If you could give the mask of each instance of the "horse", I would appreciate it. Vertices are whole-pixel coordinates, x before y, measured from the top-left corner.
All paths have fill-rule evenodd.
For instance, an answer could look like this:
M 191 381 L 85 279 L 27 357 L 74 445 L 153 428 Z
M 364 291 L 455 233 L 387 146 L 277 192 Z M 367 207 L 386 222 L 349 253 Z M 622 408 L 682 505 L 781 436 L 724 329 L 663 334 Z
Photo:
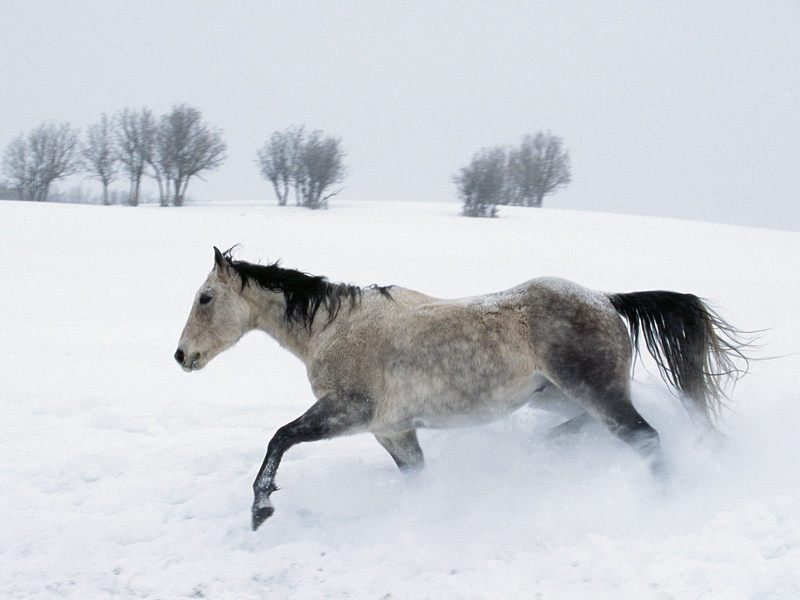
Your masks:
M 276 490 L 275 477 L 283 454 L 295 444 L 364 432 L 371 433 L 403 472 L 423 468 L 425 459 L 415 431 L 419 428 L 442 428 L 491 422 L 527 404 L 563 410 L 573 417 L 555 429 L 573 430 L 590 421 L 598 421 L 640 455 L 656 475 L 664 471 L 658 432 L 638 413 L 631 400 L 630 381 L 641 338 L 667 384 L 709 429 L 725 399 L 725 386 L 746 372 L 745 344 L 737 331 L 696 295 L 667 291 L 645 291 L 611 294 L 590 290 L 570 281 L 551 277 L 536 278 L 501 292 L 448 301 L 395 285 L 357 287 L 281 266 L 278 262 L 264 265 L 246 262 L 214 247 L 214 266 L 195 297 L 174 358 L 186 372 L 199 370 L 251 330 L 263 330 L 304 363 L 316 402 L 298 418 L 279 428 L 270 441 L 253 486 L 252 527 L 254 531 L 275 512 L 270 496 Z

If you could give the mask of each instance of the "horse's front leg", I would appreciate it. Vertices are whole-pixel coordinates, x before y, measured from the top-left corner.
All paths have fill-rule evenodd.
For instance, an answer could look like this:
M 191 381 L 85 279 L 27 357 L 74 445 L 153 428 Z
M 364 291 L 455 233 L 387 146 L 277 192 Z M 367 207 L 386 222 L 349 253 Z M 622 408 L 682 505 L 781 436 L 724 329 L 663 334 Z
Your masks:
M 290 447 L 298 443 L 326 439 L 345 434 L 364 431 L 374 415 L 374 402 L 361 394 L 330 394 L 323 397 L 299 418 L 279 428 L 269 443 L 266 455 L 253 485 L 254 493 L 254 501 L 252 509 L 252 526 L 254 531 L 275 512 L 269 497 L 277 489 L 275 485 L 275 475 L 283 455 Z

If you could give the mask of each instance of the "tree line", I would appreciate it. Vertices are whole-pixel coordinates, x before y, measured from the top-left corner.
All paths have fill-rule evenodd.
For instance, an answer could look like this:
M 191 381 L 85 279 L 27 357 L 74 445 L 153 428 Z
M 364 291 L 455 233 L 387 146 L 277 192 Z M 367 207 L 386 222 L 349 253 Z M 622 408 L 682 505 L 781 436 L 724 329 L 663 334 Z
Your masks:
M 566 186 L 571 180 L 571 165 L 569 155 L 560 137 L 541 131 L 533 135 L 525 135 L 518 147 L 492 147 L 482 149 L 474 155 L 468 166 L 462 168 L 454 178 L 458 196 L 463 203 L 463 215 L 476 217 L 496 217 L 498 205 L 511 205 L 533 207 L 541 207 L 545 197 Z
M 47 201 L 54 181 L 81 173 L 101 183 L 103 204 L 110 204 L 109 187 L 124 174 L 129 182 L 128 205 L 139 205 L 141 185 L 145 175 L 157 183 L 160 205 L 183 206 L 189 181 L 220 166 L 225 158 L 226 146 L 219 131 L 203 122 L 201 111 L 181 103 L 158 119 L 148 107 L 139 110 L 127 108 L 111 116 L 103 114 L 98 122 L 89 126 L 82 140 L 79 130 L 66 123 L 43 123 L 26 134 L 21 134 L 8 145 L 2 158 L 2 172 L 8 180 L 7 186 L 0 186 L 0 195 L 8 197 L 12 191 L 20 200 Z M 257 152 L 257 162 L 261 173 L 273 186 L 279 205 L 286 205 L 290 192 L 294 192 L 295 204 L 312 209 L 326 208 L 330 199 L 342 190 L 336 186 L 343 181 L 345 172 L 344 153 L 340 138 L 326 135 L 320 130 L 307 131 L 302 125 L 275 132 Z
M 510 148 L 502 147 L 484 148 L 474 155 L 469 165 L 461 169 L 454 179 L 459 197 L 463 203 L 463 214 L 467 216 L 496 216 L 498 205 L 541 207 L 545 197 L 566 186 L 571 180 L 571 164 L 569 155 L 560 137 L 540 131 L 535 134 L 524 136 L 519 146 Z M 327 207 L 328 200 L 339 192 L 334 186 L 342 181 L 344 175 L 343 152 L 340 138 L 326 136 L 318 130 L 307 133 L 303 127 L 292 127 L 274 133 L 258 152 L 257 159 L 262 176 L 270 182 L 279 205 L 285 206 L 293 190 L 297 205 L 314 209 Z
M 100 120 L 87 128 L 84 139 L 80 139 L 80 132 L 67 123 L 44 123 L 26 134 L 21 134 L 8 145 L 2 158 L 2 170 L 9 184 L 0 187 L 0 195 L 7 197 L 11 189 L 23 200 L 46 201 L 54 181 L 82 172 L 103 185 L 103 204 L 110 204 L 109 187 L 124 174 L 129 184 L 128 204 L 138 206 L 142 180 L 146 175 L 156 182 L 161 206 L 183 206 L 190 180 L 218 168 L 225 159 L 226 146 L 220 131 L 208 126 L 198 109 L 180 103 L 158 119 L 150 109 L 125 109 L 111 116 L 103 114 Z M 499 205 L 541 207 L 545 197 L 566 186 L 571 180 L 570 157 L 560 137 L 541 131 L 524 136 L 517 147 L 483 147 L 453 178 L 465 216 L 495 217 Z M 330 199 L 340 192 L 346 169 L 341 139 L 316 130 L 293 126 L 273 133 L 256 153 L 256 162 L 261 174 L 271 185 L 279 206 L 286 206 L 293 195 L 296 205 L 314 209 L 327 208 Z
M 226 146 L 219 130 L 211 128 L 203 119 L 200 111 L 185 104 L 178 104 L 158 119 L 149 108 L 135 109 L 127 108 L 110 117 L 104 113 L 98 122 L 87 127 L 85 139 L 81 140 L 80 131 L 67 123 L 43 123 L 26 134 L 21 134 L 6 146 L 2 162 L 2 171 L 21 200 L 47 201 L 53 182 L 81 172 L 100 182 L 103 188 L 103 204 L 109 204 L 109 187 L 123 172 L 130 184 L 128 202 L 132 207 L 139 204 L 142 178 L 149 176 L 157 182 L 161 206 L 182 206 L 190 179 L 219 167 L 225 159 Z

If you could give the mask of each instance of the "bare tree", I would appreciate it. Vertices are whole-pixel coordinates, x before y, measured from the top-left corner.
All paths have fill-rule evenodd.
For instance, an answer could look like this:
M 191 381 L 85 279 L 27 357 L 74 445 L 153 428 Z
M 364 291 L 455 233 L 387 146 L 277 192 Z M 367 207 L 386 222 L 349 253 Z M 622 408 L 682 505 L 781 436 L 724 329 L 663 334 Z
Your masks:
M 167 149 L 167 144 L 160 126 L 154 129 L 151 136 L 152 144 L 152 151 L 149 156 L 149 163 L 152 177 L 156 180 L 158 188 L 160 206 L 164 207 L 169 206 L 172 196 L 174 172 L 170 154 Z
M 143 108 L 139 111 L 127 108 L 117 114 L 115 132 L 117 156 L 129 178 L 130 184 L 129 204 L 136 207 L 139 203 L 141 181 L 147 166 L 151 160 L 150 154 L 151 148 L 147 141 L 149 123 L 153 120 L 152 113 L 149 109 Z
M 50 186 L 53 181 L 75 174 L 81 169 L 81 163 L 79 153 L 79 132 L 67 123 L 47 123 L 39 126 L 30 133 L 28 140 L 32 161 L 33 168 L 36 174 L 35 180 L 37 200 L 46 202 Z
M 103 187 L 103 205 L 109 205 L 108 187 L 116 179 L 119 167 L 119 159 L 115 148 L 114 122 L 104 113 L 99 122 L 90 126 L 87 131 L 87 140 L 82 152 L 86 168 L 91 177 L 100 181 Z
M 341 191 L 333 187 L 343 180 L 345 171 L 343 160 L 345 155 L 339 138 L 325 136 L 323 132 L 318 130 L 307 133 L 303 127 L 291 127 L 283 131 L 275 132 L 257 153 L 257 162 L 264 177 L 271 182 L 280 206 L 287 205 L 290 189 L 294 188 L 297 205 L 315 209 L 327 207 L 329 199 Z
M 533 136 L 525 136 L 520 146 L 510 152 L 508 162 L 508 178 L 509 202 L 516 205 L 541 207 L 545 196 L 552 194 L 568 184 L 571 180 L 571 167 L 569 154 L 563 147 L 562 139 L 549 133 L 538 132 Z
M 302 142 L 305 136 L 303 128 L 292 127 L 282 131 L 274 132 L 268 140 L 257 153 L 257 160 L 262 176 L 271 182 L 280 207 L 286 205 L 290 190 L 294 182 L 294 174 L 297 169 L 297 163 Z
M 303 126 L 290 128 L 287 135 L 289 147 L 290 167 L 292 184 L 295 192 L 295 205 L 301 206 L 305 203 L 301 191 L 301 182 L 305 175 L 301 163 L 301 159 L 308 135 Z
M 326 208 L 330 198 L 339 193 L 340 189 L 333 190 L 332 186 L 342 181 L 344 176 L 344 167 L 343 163 L 344 153 L 341 147 L 341 139 L 332 137 L 325 137 L 322 131 L 314 130 L 300 144 L 297 160 L 294 171 L 294 181 L 301 201 L 301 205 L 313 209 Z
M 22 200 L 46 201 L 51 185 L 54 181 L 76 173 L 80 168 L 78 132 L 67 123 L 43 123 L 29 133 L 27 137 L 21 135 L 11 142 L 4 153 L 3 162 L 3 170 L 17 190 Z
M 17 193 L 20 200 L 33 200 L 33 177 L 34 173 L 29 164 L 28 144 L 24 135 L 20 133 L 13 141 L 9 143 L 5 150 L 3 158 L 3 172 L 8 177 L 10 185 Z
M 459 173 L 454 178 L 458 194 L 463 203 L 463 212 L 464 216 L 481 217 L 494 217 L 497 213 L 497 205 L 503 202 L 505 192 L 506 152 L 502 147 L 483 149 L 474 155 L 469 165 L 461 169 Z
M 150 169 L 150 174 L 156 181 L 158 187 L 160 207 L 168 206 L 170 199 L 170 177 L 171 173 L 169 159 L 163 155 L 164 146 L 161 142 L 162 134 L 161 129 L 152 112 L 148 110 L 142 112 L 140 120 L 140 126 L 143 154 L 146 164 Z
M 226 146 L 222 139 L 220 130 L 211 130 L 208 125 L 202 121 L 202 114 L 196 109 L 182 104 L 174 107 L 171 112 L 161 118 L 157 140 L 159 161 L 164 174 L 167 187 L 172 189 L 172 201 L 175 206 L 182 206 L 190 179 L 203 173 L 218 168 L 225 159 Z

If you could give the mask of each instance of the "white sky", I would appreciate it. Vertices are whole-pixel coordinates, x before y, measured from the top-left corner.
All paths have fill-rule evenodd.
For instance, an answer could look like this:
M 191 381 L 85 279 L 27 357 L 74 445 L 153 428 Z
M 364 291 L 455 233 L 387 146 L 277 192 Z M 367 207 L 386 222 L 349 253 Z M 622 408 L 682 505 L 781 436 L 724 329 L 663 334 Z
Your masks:
M 545 202 L 547 206 L 655 214 L 800 229 L 800 4 L 796 2 L 342 2 L 34 1 L 0 0 L 0 143 L 3 147 L 17 134 L 46 120 L 67 121 L 82 127 L 124 107 L 148 106 L 160 113 L 179 101 L 198 107 L 210 123 L 223 129 L 229 149 L 227 163 L 206 182 L 191 182 L 188 195 L 200 200 L 275 200 L 253 163 L 256 150 L 272 131 L 297 123 L 343 137 L 349 170 L 344 197 L 356 199 L 456 201 L 451 177 L 482 146 L 517 143 L 522 134 L 546 128 L 563 137 L 573 158 L 573 184 Z

